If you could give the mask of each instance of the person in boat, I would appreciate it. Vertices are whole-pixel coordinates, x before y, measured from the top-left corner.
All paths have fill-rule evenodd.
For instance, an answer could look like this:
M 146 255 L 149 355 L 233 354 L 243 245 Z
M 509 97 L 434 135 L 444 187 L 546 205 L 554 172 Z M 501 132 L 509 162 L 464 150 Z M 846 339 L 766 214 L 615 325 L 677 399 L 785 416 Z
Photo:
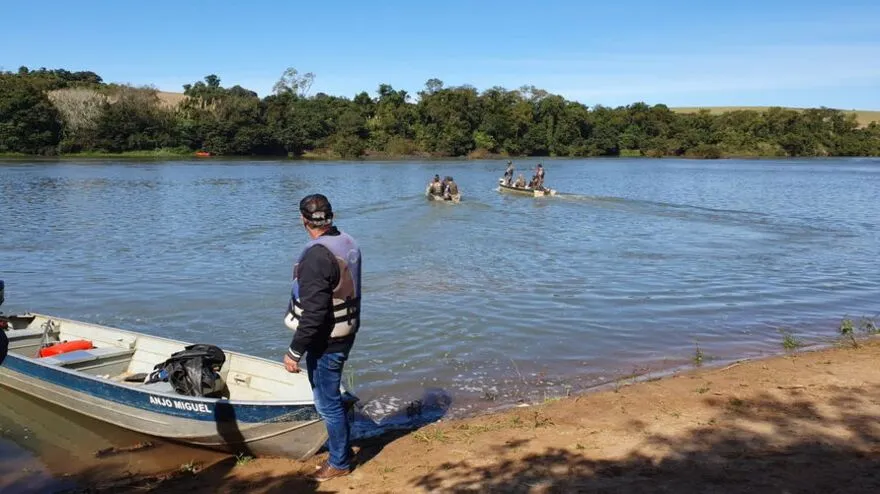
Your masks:
M 439 196 L 443 194 L 444 188 L 443 184 L 441 182 L 439 175 L 435 174 L 433 181 L 429 183 L 428 188 L 430 194 L 432 195 Z
M 523 174 L 519 174 L 514 184 L 514 187 L 519 188 L 525 188 L 526 184 Z
M 532 187 L 536 189 L 543 189 L 544 177 L 544 170 L 541 163 L 538 163 L 537 165 L 535 174 L 533 178 L 533 183 Z
M 457 185 L 451 176 L 447 176 L 445 181 L 444 198 L 447 200 L 451 200 L 455 196 L 459 195 L 459 190 Z
M 294 331 L 293 339 L 284 357 L 284 366 L 288 372 L 300 373 L 300 361 L 305 356 L 306 368 L 313 393 L 316 410 L 325 423 L 328 433 L 327 445 L 329 457 L 312 476 L 313 480 L 320 482 L 351 473 L 353 455 L 350 443 L 350 426 L 340 389 L 343 368 L 353 345 L 360 323 L 361 295 L 361 251 L 353 238 L 333 226 L 333 210 L 327 197 L 321 194 L 311 194 L 300 201 L 301 222 L 310 239 L 302 251 L 294 268 L 294 279 L 285 324 Z
M 514 167 L 511 161 L 507 161 L 507 167 L 504 173 L 504 185 L 510 186 L 513 180 L 514 172 Z

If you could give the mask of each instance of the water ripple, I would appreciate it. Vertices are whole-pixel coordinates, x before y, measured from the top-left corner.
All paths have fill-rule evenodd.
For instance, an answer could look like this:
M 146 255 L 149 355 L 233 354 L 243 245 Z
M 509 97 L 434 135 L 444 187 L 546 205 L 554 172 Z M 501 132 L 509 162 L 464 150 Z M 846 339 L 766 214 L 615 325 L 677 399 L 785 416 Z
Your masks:
M 298 218 L 298 200 L 307 193 L 322 192 L 331 197 L 339 225 L 358 239 L 364 252 L 364 326 L 351 361 L 356 385 L 371 415 L 392 413 L 430 389 L 451 395 L 453 413 L 491 408 L 601 384 L 638 369 L 657 371 L 687 364 L 696 344 L 715 359 L 734 358 L 780 351 L 778 327 L 794 328 L 808 342 L 829 337 L 841 318 L 880 313 L 880 222 L 876 214 L 876 191 L 880 189 L 880 163 L 876 160 L 801 160 L 727 161 L 709 164 L 680 160 L 545 160 L 548 183 L 564 192 L 549 198 L 513 197 L 496 191 L 503 162 L 330 163 L 290 162 L 54 162 L 0 164 L 0 207 L 4 234 L 0 238 L 0 278 L 6 279 L 8 308 L 46 312 L 192 341 L 205 341 L 270 358 L 280 358 L 292 334 L 281 325 L 294 259 L 306 239 Z M 427 202 L 421 192 L 433 173 L 454 174 L 463 190 L 463 201 L 456 205 Z

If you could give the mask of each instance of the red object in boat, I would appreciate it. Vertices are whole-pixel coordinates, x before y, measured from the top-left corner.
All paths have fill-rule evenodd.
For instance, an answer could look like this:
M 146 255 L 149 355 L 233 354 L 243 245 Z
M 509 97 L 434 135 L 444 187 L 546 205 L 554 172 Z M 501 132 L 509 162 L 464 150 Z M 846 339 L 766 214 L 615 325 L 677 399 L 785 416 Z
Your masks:
M 74 340 L 60 343 L 39 349 L 39 357 L 48 357 L 77 350 L 85 350 L 94 348 L 91 341 L 85 340 Z
M 195 153 L 195 156 L 202 157 L 210 157 L 212 153 L 199 151 Z

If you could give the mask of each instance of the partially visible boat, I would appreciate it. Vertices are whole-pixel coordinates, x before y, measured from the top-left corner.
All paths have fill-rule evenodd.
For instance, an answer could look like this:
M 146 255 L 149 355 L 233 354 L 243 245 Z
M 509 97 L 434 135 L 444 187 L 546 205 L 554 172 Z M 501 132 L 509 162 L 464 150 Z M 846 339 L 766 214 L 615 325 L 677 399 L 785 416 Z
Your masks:
M 143 376 L 188 344 L 184 342 L 42 314 L 25 313 L 13 315 L 0 315 L 0 326 L 9 340 L 9 354 L 0 369 L 0 384 L 79 413 L 130 430 L 191 445 L 234 452 L 244 451 L 256 456 L 276 456 L 305 459 L 313 455 L 327 440 L 326 426 L 317 414 L 306 373 L 288 373 L 281 363 L 225 350 L 226 359 L 218 373 L 225 383 L 220 397 L 214 398 L 178 394 L 167 381 L 146 384 Z M 88 342 L 88 345 L 68 345 L 69 350 L 45 357 L 38 356 L 41 349 L 73 341 Z M 342 387 L 348 410 L 358 399 Z
M 517 187 L 505 184 L 505 181 L 502 177 L 499 181 L 499 191 L 504 192 L 535 197 L 552 196 L 556 195 L 557 191 L 555 189 L 551 189 L 544 187 L 538 189 L 527 187 Z
M 200 151 L 198 151 L 193 154 L 197 157 L 210 157 L 212 156 L 210 152 Z

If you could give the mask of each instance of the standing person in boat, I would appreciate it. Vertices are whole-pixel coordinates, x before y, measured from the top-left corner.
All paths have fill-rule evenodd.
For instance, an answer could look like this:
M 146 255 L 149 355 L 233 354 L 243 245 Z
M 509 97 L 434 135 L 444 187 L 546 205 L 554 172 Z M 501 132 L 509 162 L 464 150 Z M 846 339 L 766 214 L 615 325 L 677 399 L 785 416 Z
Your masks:
M 544 170 L 541 163 L 538 163 L 537 165 L 535 174 L 533 180 L 535 189 L 543 189 L 544 177 Z
M 285 368 L 290 372 L 301 372 L 300 362 L 304 355 L 316 409 L 327 426 L 329 458 L 314 474 L 313 479 L 320 482 L 351 473 L 353 454 L 350 445 L 350 428 L 340 389 L 343 368 L 354 342 L 360 323 L 361 293 L 361 251 L 353 238 L 333 226 L 333 212 L 329 200 L 323 194 L 313 194 L 302 199 L 300 203 L 301 222 L 310 238 L 295 264 L 293 286 L 285 324 L 294 331 L 294 336 L 284 359 Z
M 504 174 L 504 185 L 510 186 L 513 180 L 514 174 L 514 167 L 511 160 L 507 162 L 507 167 Z
M 444 198 L 447 200 L 451 200 L 455 196 L 459 195 L 459 190 L 457 185 L 451 176 L 447 176 L 445 181 Z
M 429 183 L 428 188 L 431 195 L 439 196 L 443 194 L 444 189 L 438 174 L 435 174 L 433 181 Z

